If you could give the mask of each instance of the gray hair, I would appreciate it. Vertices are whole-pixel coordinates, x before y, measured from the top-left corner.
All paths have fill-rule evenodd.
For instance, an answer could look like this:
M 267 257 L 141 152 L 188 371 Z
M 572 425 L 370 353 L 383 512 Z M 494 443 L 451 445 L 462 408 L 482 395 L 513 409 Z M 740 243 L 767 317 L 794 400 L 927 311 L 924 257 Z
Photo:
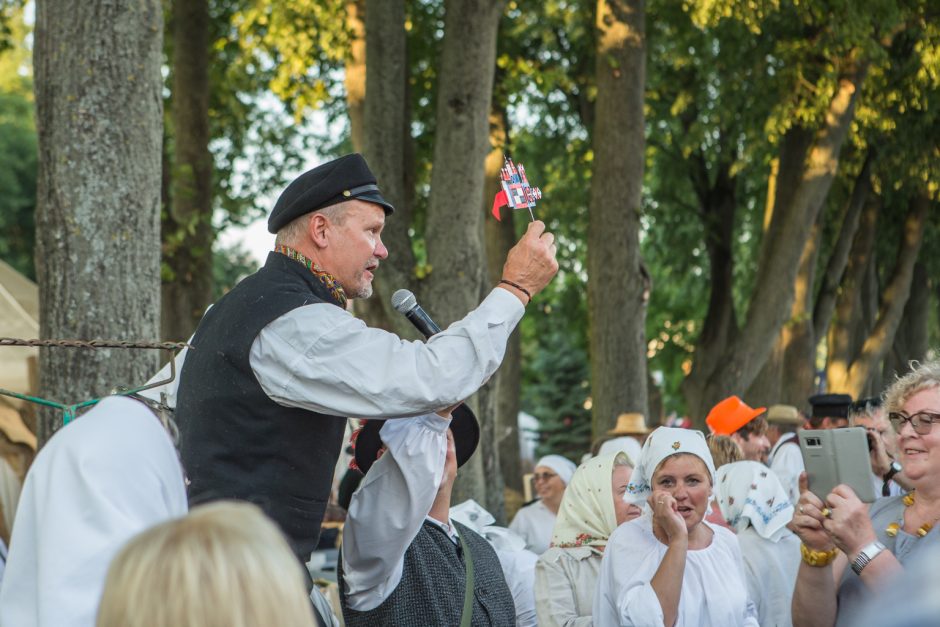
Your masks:
M 884 394 L 886 414 L 900 411 L 908 400 L 916 394 L 922 391 L 940 387 L 940 361 L 932 361 L 921 364 L 913 360 L 910 365 L 913 369 L 910 373 L 897 379 L 894 383 Z
M 635 464 L 626 453 L 621 451 L 617 453 L 614 459 L 613 464 L 614 469 L 619 466 L 634 468 Z
M 332 222 L 338 225 L 343 225 L 346 215 L 346 209 L 350 201 L 344 201 L 339 203 L 318 209 L 300 216 L 296 218 L 280 229 L 276 235 L 275 245 L 295 246 L 301 241 L 309 226 L 309 221 L 314 213 L 319 213 L 325 216 Z

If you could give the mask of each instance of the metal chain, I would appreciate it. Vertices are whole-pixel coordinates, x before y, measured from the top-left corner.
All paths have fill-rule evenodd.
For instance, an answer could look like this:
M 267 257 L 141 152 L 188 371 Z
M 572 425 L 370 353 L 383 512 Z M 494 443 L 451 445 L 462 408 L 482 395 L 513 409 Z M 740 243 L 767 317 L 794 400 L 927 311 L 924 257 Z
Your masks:
M 177 350 L 192 347 L 185 342 L 158 342 L 97 339 L 88 341 L 84 340 L 46 340 L 36 339 L 28 340 L 13 338 L 0 337 L 0 346 L 60 347 L 77 348 L 113 348 Z

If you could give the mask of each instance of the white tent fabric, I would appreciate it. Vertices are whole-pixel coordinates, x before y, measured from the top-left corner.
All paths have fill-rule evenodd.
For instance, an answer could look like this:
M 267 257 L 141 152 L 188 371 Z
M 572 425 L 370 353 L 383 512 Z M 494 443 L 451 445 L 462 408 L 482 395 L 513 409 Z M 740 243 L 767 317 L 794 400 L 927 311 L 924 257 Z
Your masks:
M 24 339 L 33 339 L 39 336 L 39 298 L 37 285 L 19 273 L 8 264 L 0 260 L 0 337 L 8 337 Z M 38 348 L 32 347 L 4 346 L 0 348 L 0 388 L 19 393 L 29 393 L 29 359 L 38 357 Z M 22 406 L 23 402 L 8 396 L 1 396 L 2 401 L 18 408 Z

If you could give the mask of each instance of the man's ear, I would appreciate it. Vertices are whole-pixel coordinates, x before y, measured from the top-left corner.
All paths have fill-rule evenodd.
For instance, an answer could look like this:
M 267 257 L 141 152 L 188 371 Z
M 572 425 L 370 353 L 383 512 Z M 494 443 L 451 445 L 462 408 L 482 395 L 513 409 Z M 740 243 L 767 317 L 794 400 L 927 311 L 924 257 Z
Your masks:
M 311 241 L 319 248 L 326 248 L 328 245 L 327 233 L 331 226 L 328 218 L 322 212 L 312 212 L 307 225 L 307 234 Z

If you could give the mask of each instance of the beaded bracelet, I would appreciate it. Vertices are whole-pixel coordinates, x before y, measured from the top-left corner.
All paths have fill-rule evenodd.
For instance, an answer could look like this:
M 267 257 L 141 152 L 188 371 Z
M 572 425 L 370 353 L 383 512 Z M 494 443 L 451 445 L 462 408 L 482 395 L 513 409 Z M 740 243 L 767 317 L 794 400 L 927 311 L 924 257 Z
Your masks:
M 529 291 L 518 284 L 514 282 L 505 279 L 501 279 L 498 283 L 508 285 L 516 289 L 525 294 L 528 300 L 526 304 L 531 301 L 532 297 Z
M 820 551 L 811 549 L 802 542 L 800 546 L 802 560 L 811 567 L 823 567 L 828 565 L 834 560 L 838 553 L 838 548 L 834 548 L 828 551 Z

